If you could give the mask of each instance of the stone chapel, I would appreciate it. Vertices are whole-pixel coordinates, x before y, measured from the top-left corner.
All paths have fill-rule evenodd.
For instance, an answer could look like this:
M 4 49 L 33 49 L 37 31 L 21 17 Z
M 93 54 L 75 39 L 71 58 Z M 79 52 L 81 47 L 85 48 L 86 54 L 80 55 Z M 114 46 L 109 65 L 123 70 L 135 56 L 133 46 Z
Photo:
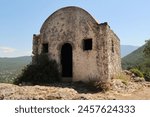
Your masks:
M 120 46 L 120 41 L 116 34 L 112 31 L 107 23 L 98 23 L 88 12 L 83 9 L 78 7 L 71 6 L 69 7 L 62 8 L 56 11 L 47 18 L 43 24 L 40 30 L 40 34 L 33 34 L 33 54 L 32 63 L 36 62 L 35 56 L 41 54 L 46 54 L 52 59 L 56 60 L 59 66 L 60 74 L 61 72 L 61 77 L 63 81 L 88 81 L 96 78 L 107 81 L 113 77 L 113 76 L 121 71 L 121 67 Z

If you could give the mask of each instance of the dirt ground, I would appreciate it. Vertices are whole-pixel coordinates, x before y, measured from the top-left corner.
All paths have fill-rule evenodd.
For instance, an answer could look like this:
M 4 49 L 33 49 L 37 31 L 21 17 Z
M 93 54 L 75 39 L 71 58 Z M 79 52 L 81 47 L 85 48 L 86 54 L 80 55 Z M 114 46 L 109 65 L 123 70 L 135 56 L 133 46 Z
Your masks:
M 119 95 L 119 94 L 115 96 L 117 100 L 118 99 L 122 99 L 125 100 L 123 99 L 128 100 L 150 100 L 150 87 L 144 87 L 144 88 L 137 91 L 131 92 L 133 93 L 123 95 Z

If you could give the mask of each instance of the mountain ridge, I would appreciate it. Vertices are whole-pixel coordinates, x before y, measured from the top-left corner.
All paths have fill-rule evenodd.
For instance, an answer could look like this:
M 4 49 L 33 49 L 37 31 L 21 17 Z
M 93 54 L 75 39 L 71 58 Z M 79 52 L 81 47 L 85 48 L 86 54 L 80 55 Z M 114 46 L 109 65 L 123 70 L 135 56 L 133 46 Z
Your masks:
M 145 57 L 144 59 L 144 55 L 143 51 L 145 47 L 145 45 L 144 45 L 140 47 L 126 56 L 122 58 L 122 65 L 123 69 L 127 69 L 131 67 L 136 66 L 143 61 L 144 61 Z
M 126 56 L 132 52 L 139 48 L 139 46 L 127 45 L 121 45 L 121 57 L 125 57 Z

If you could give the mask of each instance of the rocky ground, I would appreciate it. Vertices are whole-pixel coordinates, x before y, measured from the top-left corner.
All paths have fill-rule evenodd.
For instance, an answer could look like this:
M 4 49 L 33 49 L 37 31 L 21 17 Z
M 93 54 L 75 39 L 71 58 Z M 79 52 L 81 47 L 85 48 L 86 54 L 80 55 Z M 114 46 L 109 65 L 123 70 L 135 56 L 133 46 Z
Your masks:
M 17 85 L 1 83 L 0 86 L 0 99 L 3 100 L 3 99 L 6 100 L 21 100 L 19 99 L 26 100 L 70 100 L 103 100 L 107 99 L 111 100 L 122 99 L 150 99 L 150 83 L 144 81 L 142 82 L 133 82 L 135 81 L 129 82 L 127 84 L 118 79 L 116 79 L 112 81 L 112 85 L 110 90 L 105 92 L 89 91 L 89 89 L 81 84 L 80 83 L 75 85 L 70 83 L 66 84 L 55 84 L 48 86 L 37 86 L 39 85 L 33 86 L 17 86 Z

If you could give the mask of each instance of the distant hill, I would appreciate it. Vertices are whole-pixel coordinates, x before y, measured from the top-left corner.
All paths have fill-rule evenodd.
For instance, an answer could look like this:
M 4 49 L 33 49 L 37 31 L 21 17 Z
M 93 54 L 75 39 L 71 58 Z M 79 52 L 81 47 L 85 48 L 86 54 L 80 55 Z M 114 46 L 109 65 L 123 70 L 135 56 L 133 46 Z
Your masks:
M 12 83 L 15 78 L 20 74 L 22 70 L 26 65 L 31 63 L 31 56 L 26 56 L 22 57 L 8 58 L 0 58 L 0 82 L 11 83 Z
M 21 57 L 9 58 L 0 58 L 0 71 L 8 70 L 12 70 L 19 69 L 28 64 L 31 62 L 31 56 L 25 56 Z
M 121 45 L 121 57 L 124 57 L 132 52 L 138 48 L 139 48 L 139 46 L 125 45 Z
M 122 67 L 125 69 L 129 67 L 135 66 L 144 61 L 144 53 L 143 52 L 145 45 L 144 45 L 140 47 L 139 48 L 128 55 L 122 58 Z

